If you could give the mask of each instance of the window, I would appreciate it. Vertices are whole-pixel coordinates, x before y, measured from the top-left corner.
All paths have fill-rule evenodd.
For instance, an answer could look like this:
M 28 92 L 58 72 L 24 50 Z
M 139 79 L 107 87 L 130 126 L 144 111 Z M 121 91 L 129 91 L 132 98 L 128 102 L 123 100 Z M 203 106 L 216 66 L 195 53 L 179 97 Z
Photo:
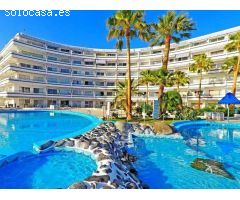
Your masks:
M 61 49 L 61 52 L 68 53 L 71 51 L 67 49 Z
M 93 85 L 93 81 L 85 81 L 84 85 L 91 85 L 92 86 Z
M 81 51 L 73 50 L 72 53 L 75 54 L 82 54 L 82 52 Z
M 72 83 L 74 85 L 81 85 L 81 81 L 79 80 L 73 80 Z
M 224 36 L 220 36 L 222 37 L 212 38 L 208 41 L 211 42 L 215 42 L 220 41 L 225 39 L 225 37 Z
M 58 48 L 53 46 L 48 45 L 47 48 L 51 50 L 56 50 L 54 51 L 58 50 Z
M 40 82 L 44 82 L 44 77 L 38 76 L 34 76 L 33 79 L 35 81 Z
M 153 51 L 152 54 L 159 54 L 163 52 L 160 50 L 155 50 L 157 51 Z
M 70 79 L 64 78 L 59 78 L 58 81 L 59 83 L 66 84 L 70 84 L 71 83 Z
M 104 72 L 97 72 L 96 75 L 99 76 L 104 76 Z
M 118 76 L 126 76 L 126 73 L 124 72 L 118 72 Z
M 88 108 L 92 108 L 93 106 L 93 101 L 85 101 L 85 107 Z
M 75 65 L 81 65 L 81 61 L 79 60 L 74 60 L 73 63 Z
M 124 63 L 118 63 L 118 66 L 126 66 L 128 64 Z
M 115 83 L 113 82 L 107 82 L 107 86 L 115 86 Z
M 91 91 L 84 91 L 84 95 L 87 96 L 93 96 L 93 92 Z
M 57 61 L 57 58 L 52 56 L 48 56 L 47 59 L 51 61 Z
M 30 88 L 28 87 L 21 87 L 21 92 L 26 93 L 30 93 Z
M 181 57 L 176 59 L 178 60 L 176 61 L 181 61 L 188 60 L 188 57 Z
M 82 74 L 81 71 L 75 71 L 77 70 L 73 71 L 73 74 L 76 75 L 81 75 Z
M 60 89 L 59 92 L 60 94 L 65 95 L 70 95 L 71 94 L 71 90 L 67 89 Z
M 68 73 L 68 74 L 72 72 L 68 69 L 61 68 L 63 69 L 59 70 L 62 72 L 60 73 Z
M 74 90 L 72 91 L 73 95 L 81 95 L 81 91 L 79 90 Z
M 95 96 L 104 96 L 104 92 L 102 91 L 94 93 L 97 95 Z
M 31 65 L 23 63 L 20 63 L 20 66 L 26 68 L 31 68 Z
M 85 62 L 85 65 L 94 65 L 94 62 Z
M 33 88 L 33 92 L 36 93 L 43 93 L 43 88 Z
M 116 55 L 117 54 L 113 54 L 110 53 L 106 55 L 110 57 L 115 57 Z
M 58 81 L 56 77 L 48 77 L 47 80 L 49 83 L 58 83 Z
M 115 72 L 106 72 L 106 76 L 115 76 Z
M 88 76 L 93 76 L 93 72 L 85 71 L 85 75 Z
M 94 85 L 99 86 L 104 86 L 104 82 L 100 82 L 98 81 L 94 83 L 96 84 Z
M 55 72 L 59 71 L 57 69 L 57 67 L 48 67 L 48 69 L 47 67 L 48 71 Z
M 116 66 L 116 63 L 107 63 L 107 66 Z
M 194 43 L 193 42 L 193 46 L 197 46 L 202 45 L 207 43 L 207 40 L 203 40 L 205 41 L 201 41 Z
M 113 93 L 114 92 L 107 92 L 107 96 L 114 96 Z
M 40 66 L 38 66 L 34 65 L 33 68 L 33 69 L 40 70 L 44 70 L 44 67 Z
M 58 93 L 57 89 L 48 89 L 47 92 L 48 90 L 48 94 L 58 94 Z
M 60 62 L 66 63 L 70 63 L 70 60 L 66 58 L 67 59 L 62 58 L 61 60 L 60 58 Z

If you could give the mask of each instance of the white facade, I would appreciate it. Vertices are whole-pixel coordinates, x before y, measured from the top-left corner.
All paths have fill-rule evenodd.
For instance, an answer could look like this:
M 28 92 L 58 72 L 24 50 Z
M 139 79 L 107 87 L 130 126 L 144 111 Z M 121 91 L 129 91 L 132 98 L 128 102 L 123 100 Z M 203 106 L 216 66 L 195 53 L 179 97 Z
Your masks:
M 46 107 L 52 104 L 59 106 L 88 107 L 101 107 L 109 101 L 113 101 L 115 95 L 113 89 L 115 90 L 117 81 L 123 81 L 126 76 L 126 64 L 127 60 L 125 50 L 119 52 L 114 49 L 95 49 L 70 46 L 51 42 L 36 38 L 23 34 L 17 34 L 4 48 L 0 53 L 0 107 Z M 232 81 L 232 76 L 221 70 L 221 66 L 225 58 L 237 55 L 237 52 L 228 52 L 224 51 L 224 46 L 228 41 L 229 35 L 240 30 L 240 26 L 230 29 L 199 37 L 171 45 L 169 64 L 169 71 L 180 70 L 186 72 L 191 78 L 191 82 L 188 86 L 181 87 L 181 94 L 185 103 L 189 105 L 194 105 L 197 101 L 197 97 L 194 91 L 198 90 L 199 79 L 196 73 L 188 72 L 189 65 L 192 61 L 193 56 L 204 53 L 211 57 L 215 64 L 214 69 L 209 72 L 204 74 L 204 78 L 202 82 L 203 88 L 203 93 L 202 98 L 203 106 L 207 103 L 215 102 L 225 95 L 226 92 L 231 91 Z M 148 48 L 137 48 L 131 51 L 131 61 L 132 77 L 137 81 L 141 70 L 152 69 L 159 69 L 161 65 L 163 47 Z M 151 99 L 156 98 L 158 87 L 151 84 L 149 95 Z M 137 97 L 135 96 L 132 101 L 140 101 L 144 100 L 142 96 Z M 145 86 L 140 86 L 139 89 L 145 91 Z M 240 91 L 237 91 L 237 97 L 240 97 Z M 172 87 L 165 90 L 172 90 L 176 87 Z

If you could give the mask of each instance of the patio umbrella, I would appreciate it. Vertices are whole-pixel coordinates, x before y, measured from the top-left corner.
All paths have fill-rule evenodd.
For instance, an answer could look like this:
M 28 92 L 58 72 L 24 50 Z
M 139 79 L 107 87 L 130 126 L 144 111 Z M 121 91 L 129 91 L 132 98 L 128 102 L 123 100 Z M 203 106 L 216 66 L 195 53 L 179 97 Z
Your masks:
M 240 101 L 230 92 L 226 94 L 218 103 L 219 104 L 227 104 L 228 111 L 228 115 L 227 118 L 229 121 L 229 105 L 232 104 L 240 104 Z

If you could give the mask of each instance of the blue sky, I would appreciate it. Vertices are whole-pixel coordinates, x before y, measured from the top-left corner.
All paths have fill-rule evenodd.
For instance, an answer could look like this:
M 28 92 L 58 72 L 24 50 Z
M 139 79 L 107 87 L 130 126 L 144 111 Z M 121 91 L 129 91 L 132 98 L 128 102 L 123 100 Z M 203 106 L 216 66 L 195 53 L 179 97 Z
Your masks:
M 115 41 L 107 41 L 106 38 L 107 33 L 106 22 L 107 18 L 112 15 L 115 11 L 71 11 L 71 15 L 68 17 L 6 17 L 4 11 L 0 11 L 0 49 L 18 32 L 21 32 L 45 39 L 66 44 L 87 47 L 110 48 L 114 48 Z M 187 12 L 196 24 L 197 30 L 192 32 L 192 37 L 200 36 L 209 33 L 240 25 L 240 11 L 181 11 L 183 12 Z M 146 14 L 145 18 L 147 22 L 156 22 L 158 17 L 165 13 L 167 11 L 146 11 L 145 14 Z M 134 40 L 132 43 L 132 47 L 146 47 L 148 44 L 138 40 Z

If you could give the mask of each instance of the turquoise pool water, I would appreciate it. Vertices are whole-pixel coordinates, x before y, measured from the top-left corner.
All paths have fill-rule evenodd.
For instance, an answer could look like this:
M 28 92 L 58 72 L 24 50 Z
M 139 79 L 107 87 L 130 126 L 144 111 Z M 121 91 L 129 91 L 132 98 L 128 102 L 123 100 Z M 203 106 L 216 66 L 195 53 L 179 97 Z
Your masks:
M 214 123 L 199 121 L 201 122 L 176 123 L 176 127 L 181 134 L 181 137 L 164 137 L 158 138 L 154 137 L 142 137 L 140 136 L 134 137 L 134 148 L 128 149 L 138 157 L 138 159 L 134 164 L 139 174 L 140 179 L 152 188 L 200 188 L 204 189 L 217 188 L 240 188 L 240 124 Z M 194 169 L 190 165 L 191 163 L 196 157 L 214 159 L 224 163 L 225 169 L 235 176 L 236 180 L 228 179 L 224 177 L 204 172 Z
M 74 113 L 65 111 L 21 111 L 15 112 L 5 112 L 0 113 L 0 159 L 5 156 L 13 154 L 22 151 L 31 151 L 35 143 L 43 142 L 47 140 L 55 139 L 59 139 L 80 134 L 91 129 L 101 122 L 99 119 L 92 116 L 78 113 Z
M 77 153 L 70 151 L 54 151 L 56 152 L 51 152 L 34 155 L 12 162 L 0 168 L 0 188 L 15 189 L 49 189 L 66 188 L 77 181 L 81 181 L 92 174 L 97 168 L 95 161 L 88 156 L 81 153 Z

